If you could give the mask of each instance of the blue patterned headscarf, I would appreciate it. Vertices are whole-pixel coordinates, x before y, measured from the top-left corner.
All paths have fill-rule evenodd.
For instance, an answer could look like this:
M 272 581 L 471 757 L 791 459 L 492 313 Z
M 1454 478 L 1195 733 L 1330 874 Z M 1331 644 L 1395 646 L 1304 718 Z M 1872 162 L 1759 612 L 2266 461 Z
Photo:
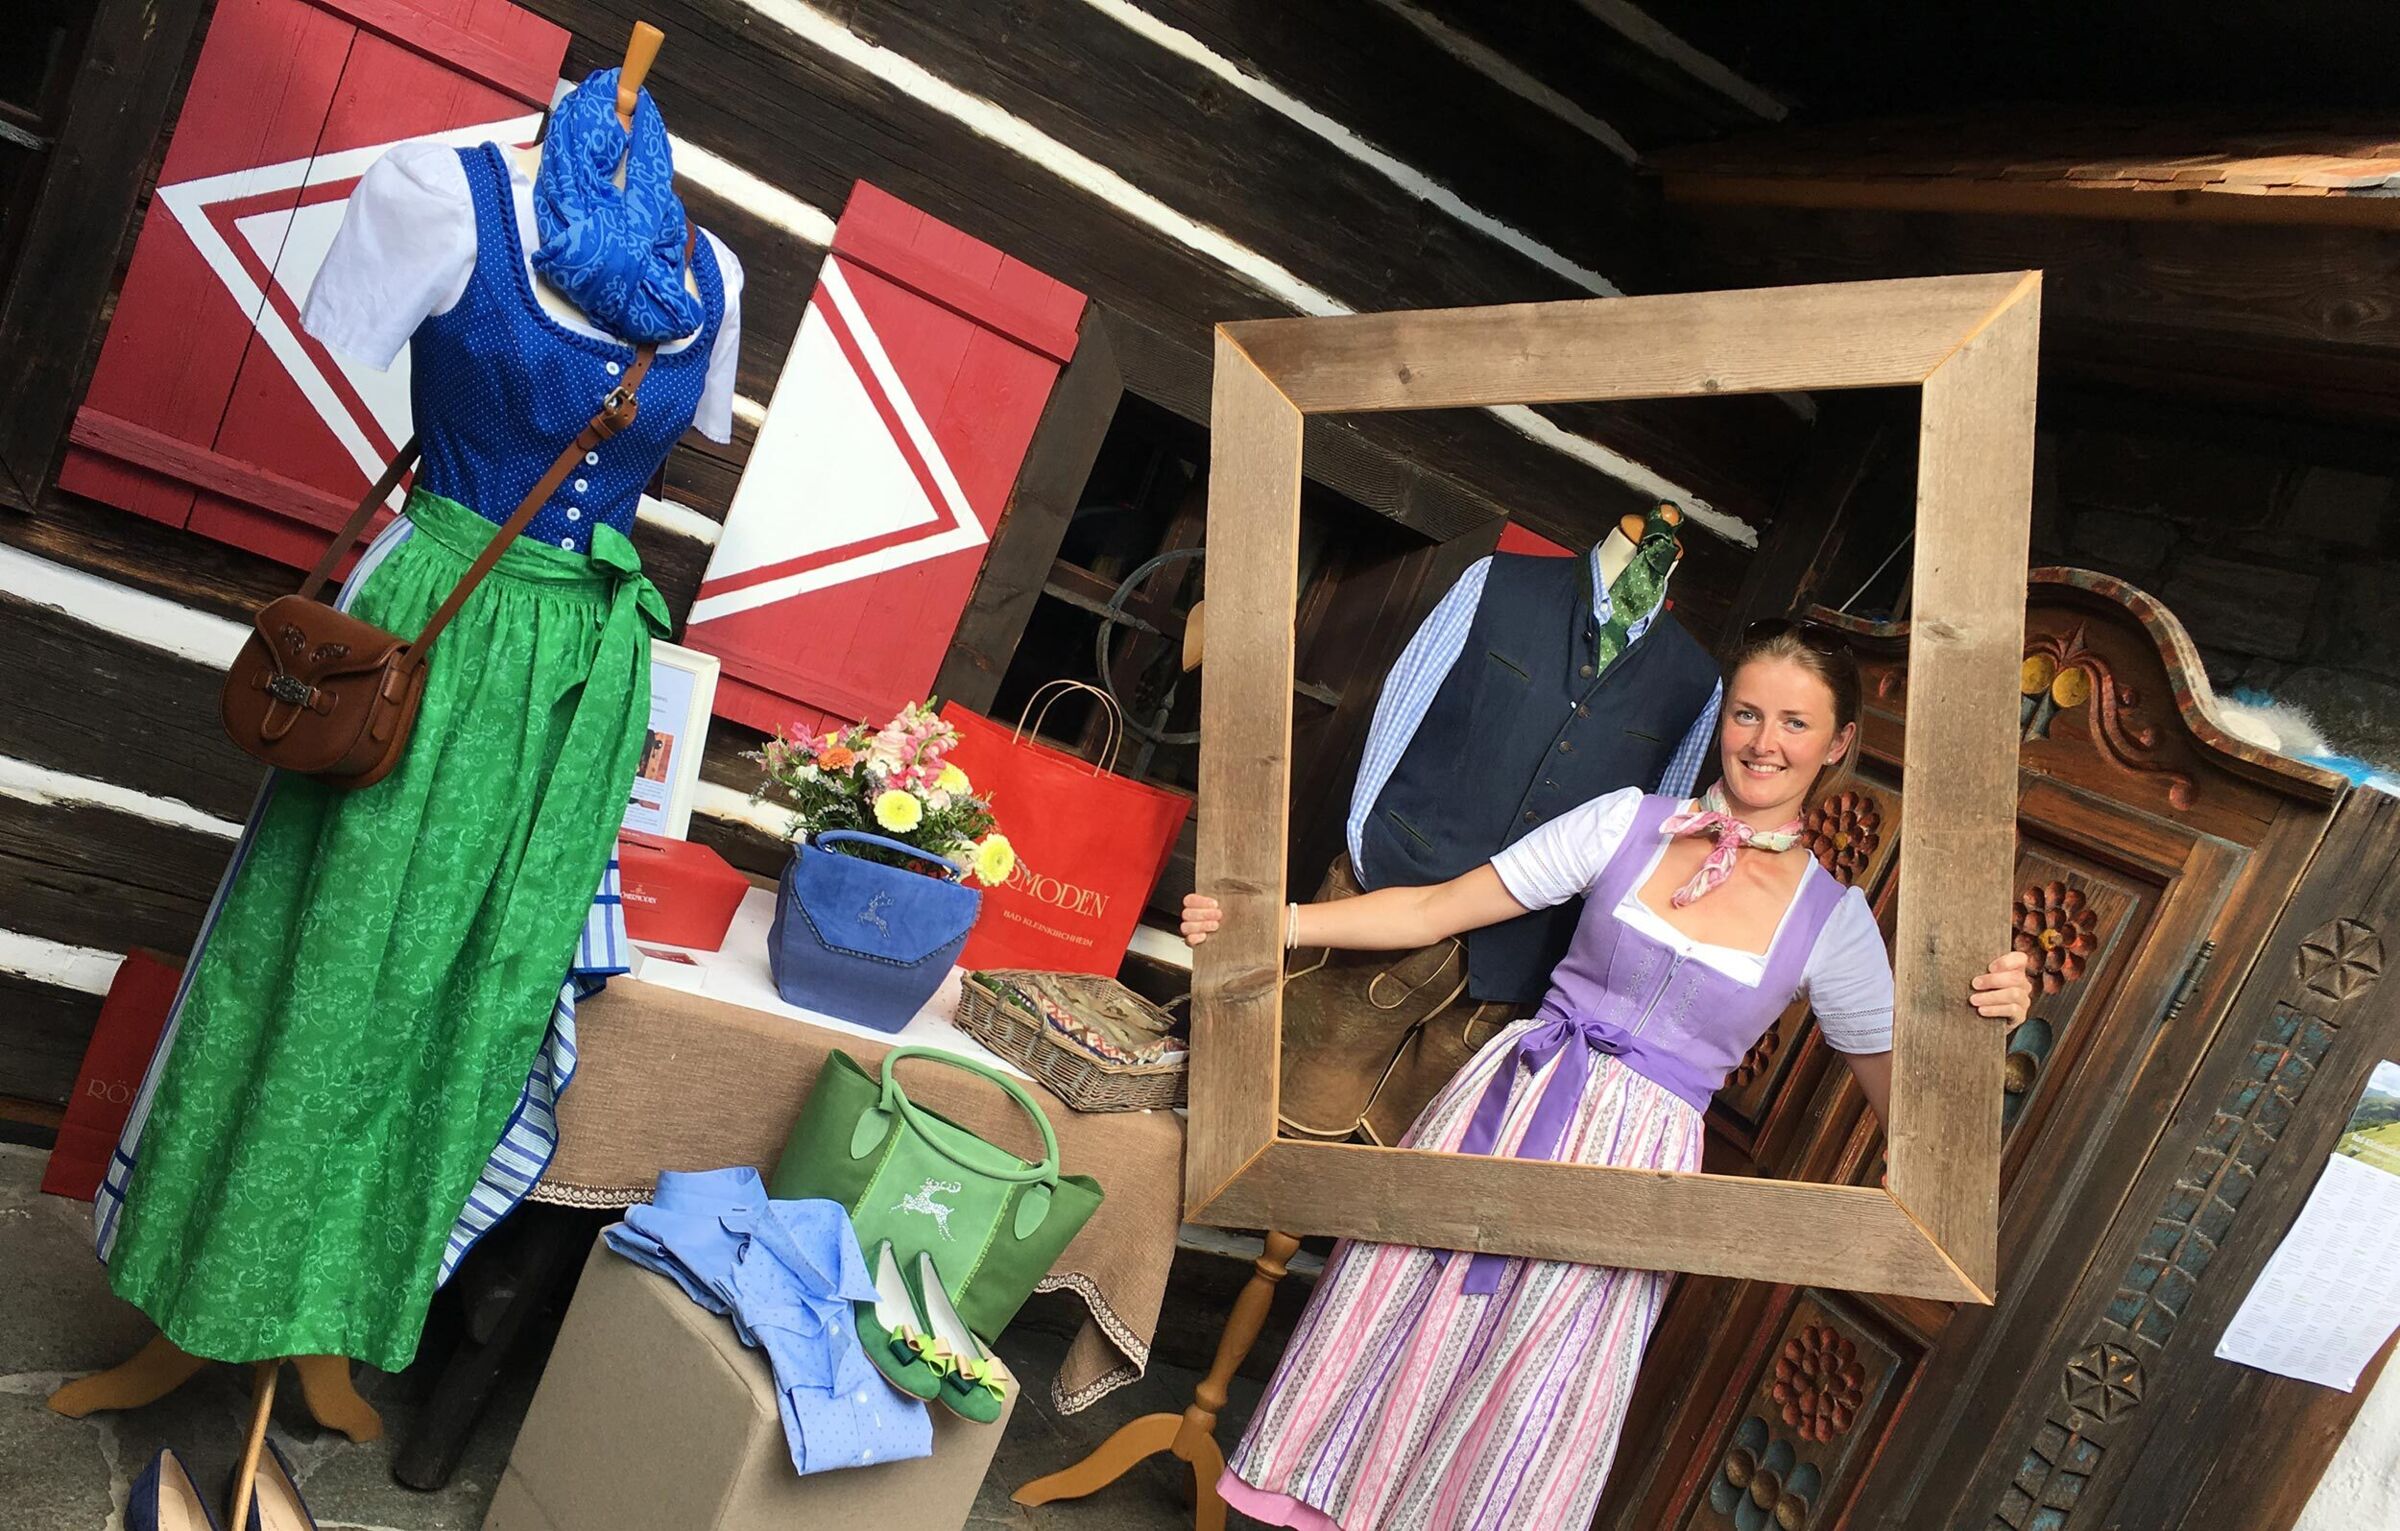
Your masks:
M 539 246 L 531 258 L 535 270 L 601 328 L 627 342 L 664 342 L 692 334 L 705 315 L 684 282 L 685 210 L 674 190 L 670 144 L 661 116 L 646 89 L 638 94 L 630 135 L 616 117 L 617 68 L 596 71 L 554 106 L 532 192 Z M 621 160 L 626 172 L 622 191 L 612 179 Z

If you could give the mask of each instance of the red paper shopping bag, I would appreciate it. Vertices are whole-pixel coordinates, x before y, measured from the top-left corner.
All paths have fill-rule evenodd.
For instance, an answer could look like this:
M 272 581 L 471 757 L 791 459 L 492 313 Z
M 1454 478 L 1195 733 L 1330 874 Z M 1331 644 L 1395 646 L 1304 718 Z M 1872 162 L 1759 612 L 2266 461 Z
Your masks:
M 165 1025 L 181 976 L 181 968 L 152 953 L 138 950 L 126 955 L 112 980 L 58 1132 L 40 1189 L 48 1193 L 89 1201 L 93 1197 L 121 1133 Z
M 940 715 L 960 732 L 950 757 L 990 802 L 1000 828 L 1018 855 L 1016 871 L 1003 887 L 985 890 L 981 913 L 959 960 L 966 968 L 1030 968 L 1114 976 L 1120 965 L 1146 901 L 1176 844 L 1191 801 L 1179 795 L 1114 774 L 1091 762 L 1038 742 L 1023 722 L 1014 730 L 947 703 Z

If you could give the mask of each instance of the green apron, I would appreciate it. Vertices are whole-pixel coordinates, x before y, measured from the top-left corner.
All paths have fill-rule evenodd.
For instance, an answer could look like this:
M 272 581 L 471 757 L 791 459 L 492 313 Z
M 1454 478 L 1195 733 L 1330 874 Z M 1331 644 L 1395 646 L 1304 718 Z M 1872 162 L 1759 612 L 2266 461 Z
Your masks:
M 467 602 L 432 654 L 423 704 L 401 766 L 375 786 L 357 793 L 278 773 L 194 963 L 110 1255 L 110 1283 L 185 1351 L 227 1361 L 335 1353 L 397 1371 L 413 1357 L 449 1233 L 523 1090 L 622 818 L 648 719 L 650 636 L 668 630 L 667 611 L 627 538 L 600 526 L 590 556 L 519 539 Z M 413 633 L 444 599 L 492 535 L 495 524 L 450 501 L 418 491 L 405 507 L 412 529 L 363 580 L 349 610 L 394 632 Z

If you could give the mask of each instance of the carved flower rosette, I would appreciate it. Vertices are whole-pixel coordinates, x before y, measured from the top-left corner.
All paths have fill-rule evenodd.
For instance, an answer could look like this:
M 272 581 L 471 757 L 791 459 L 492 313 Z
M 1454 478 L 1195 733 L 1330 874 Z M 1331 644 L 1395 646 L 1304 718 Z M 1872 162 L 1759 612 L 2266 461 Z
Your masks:
M 1866 872 L 1881 841 L 1883 813 L 1881 804 L 1870 794 L 1854 789 L 1831 795 L 1808 812 L 1803 832 L 1805 841 L 1813 856 L 1844 885 L 1855 885 Z
M 2051 996 L 2084 976 L 2096 944 L 2096 913 L 2083 891 L 2055 880 L 2023 888 L 2016 901 L 2013 918 L 2012 947 L 2027 956 L 2029 969 L 2038 992 Z
M 1863 1401 L 1867 1370 L 1858 1358 L 1855 1344 L 1830 1326 L 1812 1323 L 1788 1339 L 1776 1361 L 1770 1395 L 1780 1410 L 1782 1421 L 1804 1440 L 1827 1443 L 1850 1428 Z

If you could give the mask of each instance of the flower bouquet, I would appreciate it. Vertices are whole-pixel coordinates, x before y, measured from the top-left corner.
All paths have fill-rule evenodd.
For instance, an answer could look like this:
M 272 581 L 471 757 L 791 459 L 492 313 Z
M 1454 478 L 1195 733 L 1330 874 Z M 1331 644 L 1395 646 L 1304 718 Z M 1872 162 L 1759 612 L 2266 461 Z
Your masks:
M 887 1031 L 899 1031 L 941 986 L 980 912 L 981 894 L 966 881 L 992 886 L 1005 882 L 1016 865 L 1013 850 L 997 829 L 991 807 L 947 756 L 957 732 L 923 704 L 913 704 L 877 731 L 862 725 L 818 736 L 806 730 L 777 735 L 752 755 L 766 776 L 753 801 L 776 800 L 789 809 L 793 854 L 783 876 L 770 938 L 770 963 L 779 994 L 789 1003 Z

